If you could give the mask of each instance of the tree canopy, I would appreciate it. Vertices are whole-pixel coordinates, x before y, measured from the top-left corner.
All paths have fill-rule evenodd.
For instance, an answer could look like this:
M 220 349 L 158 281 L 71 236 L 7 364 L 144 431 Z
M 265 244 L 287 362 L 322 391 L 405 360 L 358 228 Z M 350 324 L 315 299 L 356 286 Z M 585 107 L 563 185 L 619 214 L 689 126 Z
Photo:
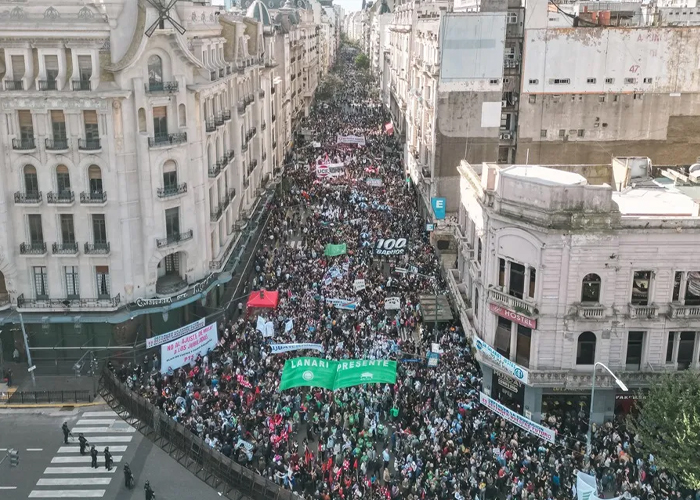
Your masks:
M 640 401 L 638 414 L 631 416 L 628 421 L 630 428 L 636 435 L 634 450 L 645 455 L 652 454 L 657 464 L 674 475 L 688 487 L 694 489 L 700 489 L 700 377 L 691 370 L 675 375 L 667 375 L 650 389 L 644 400 Z
M 355 64 L 358 69 L 365 70 L 369 68 L 369 61 L 368 57 L 364 54 L 361 53 L 356 56 L 355 60 Z

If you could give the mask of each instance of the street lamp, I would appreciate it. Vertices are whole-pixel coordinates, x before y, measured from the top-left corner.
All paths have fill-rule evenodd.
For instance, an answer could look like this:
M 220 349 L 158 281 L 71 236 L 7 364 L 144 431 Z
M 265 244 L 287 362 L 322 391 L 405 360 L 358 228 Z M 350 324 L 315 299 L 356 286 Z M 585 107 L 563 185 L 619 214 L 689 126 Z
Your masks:
M 587 468 L 590 463 L 590 457 L 592 449 L 592 435 L 593 413 L 593 408 L 596 373 L 596 369 L 599 365 L 606 370 L 614 379 L 618 387 L 624 392 L 628 392 L 628 387 L 604 364 L 600 362 L 596 362 L 593 367 L 591 396 L 590 401 L 589 421 L 587 433 L 586 453 L 585 462 Z

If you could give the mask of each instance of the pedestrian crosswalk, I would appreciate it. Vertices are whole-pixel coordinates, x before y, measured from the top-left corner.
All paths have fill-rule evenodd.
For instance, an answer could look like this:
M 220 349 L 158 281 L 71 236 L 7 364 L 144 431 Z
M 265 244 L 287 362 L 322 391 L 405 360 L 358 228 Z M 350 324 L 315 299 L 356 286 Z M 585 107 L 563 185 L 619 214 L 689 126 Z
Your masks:
M 29 493 L 29 498 L 56 499 L 103 498 L 109 485 L 115 480 L 114 476 L 118 466 L 125 458 L 122 454 L 126 452 L 133 439 L 134 428 L 122 421 L 115 412 L 111 411 L 98 411 L 84 412 L 71 430 L 72 436 L 68 444 L 61 444 L 33 490 Z M 81 432 L 90 445 L 94 445 L 98 451 L 98 468 L 91 467 L 91 458 L 89 453 L 81 456 L 77 438 Z M 104 448 L 109 446 L 114 464 L 111 470 L 105 469 L 104 456 Z

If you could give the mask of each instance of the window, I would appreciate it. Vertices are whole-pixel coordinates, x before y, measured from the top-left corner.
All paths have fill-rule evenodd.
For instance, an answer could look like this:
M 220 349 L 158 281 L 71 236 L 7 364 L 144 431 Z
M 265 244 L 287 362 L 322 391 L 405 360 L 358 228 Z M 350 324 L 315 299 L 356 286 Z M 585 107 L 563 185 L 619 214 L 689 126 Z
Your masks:
M 536 103 L 537 97 L 536 95 L 531 94 L 530 96 L 529 94 L 528 101 L 531 105 L 532 104 Z
M 592 365 L 595 363 L 596 343 L 596 335 L 592 332 L 582 332 L 578 338 L 577 344 L 576 365 Z
M 56 167 L 56 172 L 57 190 L 59 197 L 63 194 L 67 194 L 70 193 L 71 189 L 70 177 L 68 169 L 65 165 L 60 165 Z
M 162 60 L 159 56 L 155 55 L 151 55 L 148 60 L 148 74 L 149 84 L 158 84 L 163 82 Z
M 614 95 L 613 98 L 613 102 L 618 102 L 619 98 L 619 96 L 618 95 Z
M 559 136 L 560 138 L 564 138 L 566 135 L 566 130 L 564 129 L 559 129 Z
M 624 81 L 625 84 L 635 84 L 637 83 L 637 79 L 635 78 L 625 78 Z
M 499 258 L 499 275 L 498 280 L 499 286 L 504 287 L 505 287 L 506 262 L 506 260 L 502 258 Z
M 642 100 L 643 98 L 643 94 L 638 93 L 634 93 L 633 95 L 633 99 L 636 100 Z
M 598 81 L 597 80 L 596 78 L 587 78 L 587 84 L 594 84 Z
M 507 358 L 510 358 L 510 345 L 512 325 L 511 321 L 500 316 L 498 316 L 494 347 L 500 354 Z
M 174 208 L 166 209 L 165 212 L 166 229 L 166 233 L 167 237 L 179 235 L 180 231 L 179 220 L 179 206 Z
M 570 79 L 568 78 L 556 78 L 554 79 L 550 79 L 549 82 L 550 84 L 559 85 L 569 84 L 570 83 Z
M 474 292 L 474 304 L 473 302 L 474 314 L 475 318 L 478 318 L 479 310 L 479 292 L 478 288 L 475 287 Z
M 25 70 L 24 57 L 21 55 L 11 55 L 11 63 L 13 76 L 13 80 L 18 81 L 24 78 L 25 74 Z
M 674 348 L 676 335 L 676 332 L 669 332 L 667 343 L 666 359 L 666 363 L 673 363 Z
M 35 291 L 35 295 L 37 299 L 48 299 L 47 267 L 43 266 L 33 266 L 32 270 L 33 274 L 33 278 Z
M 85 138 L 87 142 L 99 140 L 99 130 L 98 125 L 97 114 L 95 110 L 85 110 L 83 114 L 85 130 Z
M 517 325 L 516 363 L 517 363 L 525 367 L 529 366 L 532 330 L 529 328 L 521 325 Z
M 696 332 L 688 331 L 680 332 L 680 336 L 677 353 L 677 362 L 679 370 L 684 370 L 689 368 L 693 361 L 693 355 L 695 348 L 695 342 Z
M 546 129 L 542 129 L 540 132 L 540 137 L 542 138 L 546 138 L 547 136 L 547 131 Z
M 78 266 L 64 266 L 64 274 L 66 294 L 67 299 L 75 299 L 79 298 L 79 289 Z
M 529 268 L 529 297 L 533 298 L 535 297 L 536 287 L 536 269 L 534 268 Z
M 606 84 L 613 84 L 614 82 L 614 78 L 606 78 L 605 81 Z
M 583 138 L 585 134 L 585 130 L 583 129 L 578 129 L 577 132 L 577 137 L 582 138 Z
M 61 239 L 63 244 L 75 244 L 74 220 L 72 214 L 60 214 Z
M 66 141 L 67 137 L 65 121 L 65 117 L 63 111 L 59 110 L 51 110 L 50 112 L 52 132 L 53 132 L 53 138 L 55 142 L 62 141 Z
M 38 196 L 39 190 L 37 173 L 35 167 L 30 165 L 24 166 L 24 183 L 25 191 L 27 195 L 33 195 L 35 199 Z
M 88 169 L 88 174 L 90 193 L 103 193 L 103 187 L 101 175 L 101 168 L 95 165 L 91 165 Z
M 110 298 L 110 283 L 109 266 L 96 266 L 96 274 L 97 294 L 99 299 L 106 299 Z
M 525 266 L 514 262 L 509 262 L 510 266 L 509 281 L 509 287 L 508 291 L 509 295 L 522 299 L 524 295 L 525 277 Z
M 649 305 L 650 293 L 650 287 L 652 282 L 653 272 L 651 271 L 635 271 L 633 277 L 632 291 L 631 304 L 643 306 Z
M 507 23 L 510 24 L 517 24 L 518 22 L 518 14 L 515 12 L 508 12 L 507 15 Z
M 154 133 L 155 137 L 165 137 L 168 135 L 167 118 L 167 109 L 165 106 L 153 107 L 153 113 Z
M 641 367 L 644 336 L 644 331 L 630 331 L 628 334 L 627 350 L 626 355 L 626 361 L 627 369 L 638 369 Z
M 606 99 L 605 95 L 600 95 L 598 100 L 599 100 L 600 103 L 604 103 L 606 100 Z
M 591 273 L 584 277 L 582 282 L 581 303 L 600 303 L 601 279 L 597 274 Z
M 537 79 L 529 79 L 529 84 L 533 85 L 537 85 L 539 82 L 539 80 Z
M 33 122 L 31 112 L 28 110 L 18 110 L 18 119 L 19 123 L 20 135 L 22 142 L 33 140 L 34 136 L 33 129 Z
M 499 79 L 491 79 L 490 78 L 489 83 L 493 85 L 497 85 L 499 83 Z
M 146 116 L 145 109 L 143 108 L 139 108 L 138 113 L 138 127 L 139 133 L 147 133 Z
M 78 55 L 78 61 L 79 77 L 80 81 L 89 81 L 92 75 L 92 65 L 91 56 L 87 55 Z
M 93 238 L 93 243 L 98 244 L 106 244 L 107 242 L 106 226 L 105 215 L 103 214 L 92 214 Z
M 646 84 L 651 84 L 653 82 L 653 78 L 649 77 L 648 78 L 644 78 L 643 81 Z
M 178 107 L 179 115 L 179 126 L 181 127 L 185 127 L 186 125 L 186 108 L 184 103 L 180 103 Z
M 27 216 L 28 220 L 30 244 L 43 244 L 44 241 L 42 224 L 41 215 L 37 214 L 31 214 Z
M 54 55 L 48 55 L 44 58 L 46 74 L 46 79 L 48 83 L 48 88 L 56 90 L 56 82 L 58 75 L 59 69 L 58 60 L 58 56 Z
M 481 238 L 478 238 L 477 243 L 477 261 L 480 265 L 481 262 L 482 254 L 482 242 Z
M 166 191 L 176 191 L 178 182 L 177 181 L 177 177 L 176 164 L 171 159 L 164 164 L 163 171 L 163 186 Z

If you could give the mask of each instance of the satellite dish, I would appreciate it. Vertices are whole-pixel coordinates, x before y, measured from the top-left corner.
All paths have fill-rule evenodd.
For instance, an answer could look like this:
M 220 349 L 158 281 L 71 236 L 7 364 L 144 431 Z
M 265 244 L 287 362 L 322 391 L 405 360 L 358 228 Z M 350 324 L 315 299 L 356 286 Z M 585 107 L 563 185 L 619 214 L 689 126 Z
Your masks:
M 165 21 L 167 20 L 181 35 L 185 33 L 186 29 L 171 17 L 169 13 L 172 8 L 177 2 L 179 0 L 147 0 L 154 8 L 158 10 L 158 18 L 145 32 L 146 36 L 150 37 L 156 29 L 165 29 Z

